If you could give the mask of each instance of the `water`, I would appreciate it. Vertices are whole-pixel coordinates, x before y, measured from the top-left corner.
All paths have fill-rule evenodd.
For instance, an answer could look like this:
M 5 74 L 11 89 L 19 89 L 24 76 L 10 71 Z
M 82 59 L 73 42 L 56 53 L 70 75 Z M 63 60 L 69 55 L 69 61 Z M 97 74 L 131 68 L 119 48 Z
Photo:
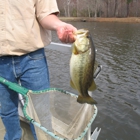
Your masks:
M 102 130 L 98 139 L 99 140 L 140 140 L 140 134 L 139 132 L 140 128 L 140 80 L 140 24 L 130 23 L 114 23 L 86 22 L 69 22 L 78 28 L 85 28 L 89 29 L 93 37 L 95 46 L 98 50 L 96 56 L 97 61 L 103 66 L 103 68 L 96 82 L 97 86 L 97 90 L 93 94 L 93 98 L 99 103 L 97 104 L 98 110 L 98 114 L 92 127 L 92 131 L 96 127 L 100 127 Z M 51 86 L 61 88 L 76 93 L 69 85 L 69 61 L 71 53 L 69 48 L 68 52 L 62 49 L 57 51 L 50 50 L 47 54 L 49 69 L 50 67 L 50 72 Z M 55 32 L 52 34 L 54 42 L 59 42 Z

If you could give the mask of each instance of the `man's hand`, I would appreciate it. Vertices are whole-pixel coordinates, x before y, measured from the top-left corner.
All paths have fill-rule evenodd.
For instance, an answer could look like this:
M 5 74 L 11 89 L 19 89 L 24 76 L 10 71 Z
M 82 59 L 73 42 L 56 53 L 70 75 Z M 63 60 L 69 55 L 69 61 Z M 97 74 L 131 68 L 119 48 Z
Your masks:
M 57 32 L 58 38 L 59 38 L 61 42 L 66 43 L 73 43 L 75 40 L 74 32 L 77 30 L 75 27 L 70 24 L 64 23 L 63 25 L 57 28 Z
M 57 32 L 58 38 L 59 38 L 61 42 L 66 43 L 73 43 L 75 40 L 74 32 L 77 30 L 75 27 L 70 24 L 64 22 L 60 20 L 59 19 L 55 14 L 51 14 L 47 16 L 40 21 L 39 21 L 43 28 L 44 27 L 46 29 L 51 30 L 55 30 Z

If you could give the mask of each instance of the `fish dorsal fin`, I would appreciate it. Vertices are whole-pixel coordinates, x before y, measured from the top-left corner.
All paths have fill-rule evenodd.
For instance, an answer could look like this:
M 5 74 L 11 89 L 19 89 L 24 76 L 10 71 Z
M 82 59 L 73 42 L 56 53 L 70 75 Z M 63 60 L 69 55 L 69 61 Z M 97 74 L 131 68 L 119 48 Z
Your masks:
M 94 81 L 95 80 L 93 80 L 91 85 L 88 90 L 90 91 L 94 91 L 96 89 L 96 85 Z

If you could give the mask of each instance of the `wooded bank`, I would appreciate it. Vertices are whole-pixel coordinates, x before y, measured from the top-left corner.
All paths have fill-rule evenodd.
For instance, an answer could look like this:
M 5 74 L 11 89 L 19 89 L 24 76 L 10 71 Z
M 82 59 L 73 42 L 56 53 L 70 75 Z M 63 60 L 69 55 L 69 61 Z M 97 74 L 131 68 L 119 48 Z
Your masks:
M 121 18 L 128 17 L 140 17 L 140 0 L 57 0 L 58 6 L 60 10 L 60 16 L 67 17 L 117 17 Z
M 124 23 L 122 22 L 129 23 L 140 23 L 140 18 L 136 17 L 121 18 L 99 18 L 101 17 L 96 18 L 82 17 L 59 17 L 62 21 L 66 21 L 66 22 L 70 21 L 74 21 L 89 22 L 121 22 Z

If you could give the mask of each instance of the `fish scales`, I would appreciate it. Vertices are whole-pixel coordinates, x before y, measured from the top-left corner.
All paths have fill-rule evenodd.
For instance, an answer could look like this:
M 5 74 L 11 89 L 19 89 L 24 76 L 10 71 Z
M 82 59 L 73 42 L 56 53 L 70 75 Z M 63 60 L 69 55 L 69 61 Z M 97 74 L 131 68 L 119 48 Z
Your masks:
M 96 86 L 93 79 L 94 68 L 95 56 L 95 52 L 92 40 L 90 39 L 89 39 L 88 35 L 89 35 L 87 30 L 83 30 L 80 32 L 80 38 L 77 37 L 76 41 L 78 40 L 79 42 L 75 42 L 73 45 L 73 52 L 70 61 L 70 70 L 71 82 L 71 86 L 76 89 L 79 93 L 79 95 L 77 101 L 80 103 L 84 103 L 95 104 L 96 102 L 89 96 L 88 91 L 91 86 L 93 86 L 92 90 L 95 90 Z M 83 37 L 81 33 L 82 31 L 83 33 Z

